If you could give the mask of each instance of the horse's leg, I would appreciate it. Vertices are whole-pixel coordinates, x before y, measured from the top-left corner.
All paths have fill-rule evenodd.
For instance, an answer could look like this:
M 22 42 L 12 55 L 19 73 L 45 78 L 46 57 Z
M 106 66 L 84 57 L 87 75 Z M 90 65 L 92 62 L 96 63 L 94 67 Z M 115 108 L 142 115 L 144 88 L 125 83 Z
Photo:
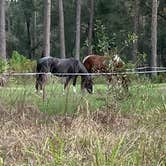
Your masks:
M 36 91 L 34 92 L 38 93 L 39 88 L 39 84 L 37 80 L 36 81 L 35 87 Z
M 35 85 L 36 93 L 38 93 L 40 87 L 41 90 L 41 76 L 37 74 L 36 77 L 36 84 Z
M 64 86 L 63 93 L 63 95 L 68 84 L 72 77 L 70 76 L 69 75 L 66 79 Z
M 47 79 L 47 75 L 42 75 L 42 79 L 41 88 L 43 97 L 43 101 L 45 101 L 46 95 L 45 87 L 46 85 Z
M 112 76 L 109 76 L 105 79 L 107 79 L 106 83 L 107 81 L 107 90 L 109 93 L 110 89 L 110 85 L 112 80 Z
M 128 83 L 129 81 L 126 75 L 122 75 L 122 86 L 127 93 L 128 91 Z
M 38 90 L 38 81 L 36 79 L 36 81 L 35 88 L 37 92 Z
M 40 88 L 38 89 L 40 89 L 40 93 L 44 94 L 43 93 L 43 89 L 45 81 L 45 78 L 46 76 L 42 74 L 43 75 L 40 75 L 39 79 L 40 77 L 39 84 Z
M 73 79 L 73 92 L 76 93 L 76 85 L 77 77 L 76 75 Z
M 85 90 L 84 89 L 84 83 L 85 81 L 82 75 L 81 77 L 81 91 Z

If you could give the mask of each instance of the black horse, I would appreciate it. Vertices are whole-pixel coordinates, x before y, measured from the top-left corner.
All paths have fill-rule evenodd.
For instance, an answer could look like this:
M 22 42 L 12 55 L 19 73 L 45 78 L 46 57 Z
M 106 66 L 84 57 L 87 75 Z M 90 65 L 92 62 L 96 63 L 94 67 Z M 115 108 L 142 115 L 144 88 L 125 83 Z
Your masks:
M 43 91 L 44 94 L 45 87 L 47 80 L 47 75 L 43 73 L 49 73 L 49 72 L 56 76 L 61 77 L 66 77 L 66 80 L 64 85 L 64 89 L 66 88 L 70 80 L 73 79 L 73 90 L 77 90 L 75 88 L 77 78 L 79 75 L 79 73 L 85 73 L 85 75 L 81 75 L 81 88 L 82 90 L 85 89 L 90 93 L 92 93 L 93 89 L 92 81 L 91 77 L 88 73 L 87 69 L 84 66 L 80 61 L 73 58 L 71 58 L 61 59 L 52 57 L 48 56 L 50 57 L 44 57 L 38 60 L 37 64 L 36 73 L 37 71 L 36 78 L 36 90 L 38 91 L 39 89 Z

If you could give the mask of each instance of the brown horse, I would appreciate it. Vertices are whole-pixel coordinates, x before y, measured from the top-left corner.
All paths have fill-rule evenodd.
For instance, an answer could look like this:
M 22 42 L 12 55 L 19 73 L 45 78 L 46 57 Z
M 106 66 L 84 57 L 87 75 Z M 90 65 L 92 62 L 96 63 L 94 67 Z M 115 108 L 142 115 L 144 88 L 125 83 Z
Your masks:
M 118 72 L 122 71 L 125 65 L 125 64 L 122 60 L 118 55 L 108 56 L 103 56 L 97 55 L 91 54 L 93 55 L 89 55 L 84 58 L 83 61 L 84 66 L 85 66 L 89 73 L 107 73 Z M 119 74 L 114 74 L 115 77 L 116 75 L 117 81 L 120 81 L 123 87 L 128 90 L 128 79 L 125 74 L 117 75 Z M 108 83 L 110 83 L 112 81 L 113 75 L 111 74 L 109 75 L 107 75 Z
M 97 72 L 101 73 L 102 72 L 111 72 L 115 71 L 119 69 L 122 69 L 124 65 L 124 63 L 118 55 L 115 55 L 111 57 L 107 56 L 93 55 L 89 55 L 84 58 L 83 63 L 86 68 L 90 73 L 95 72 L 95 73 Z

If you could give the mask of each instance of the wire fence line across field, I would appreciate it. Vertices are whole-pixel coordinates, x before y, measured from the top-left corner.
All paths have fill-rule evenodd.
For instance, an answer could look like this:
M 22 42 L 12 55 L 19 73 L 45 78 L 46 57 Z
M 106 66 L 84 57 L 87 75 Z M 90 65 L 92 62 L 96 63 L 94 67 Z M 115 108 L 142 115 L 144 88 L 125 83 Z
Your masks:
M 49 73 L 42 73 L 44 72 L 40 73 L 3 73 L 4 76 L 34 76 L 43 74 L 46 75 L 62 76 L 84 76 L 88 75 L 93 76 L 100 76 L 107 75 L 105 76 L 109 75 L 107 76 L 112 75 L 122 75 L 127 74 L 125 75 L 130 74 L 144 74 L 159 73 L 166 73 L 166 70 L 160 70 L 156 71 L 156 70 L 154 71 L 133 71 L 129 72 L 131 71 L 125 72 L 117 72 L 101 73 L 53 73 L 47 72 Z
M 151 69 L 156 70 L 166 70 L 166 67 L 154 67 L 144 66 L 146 67 L 141 67 L 129 69 L 126 69 L 126 71 L 140 70 L 148 70 L 146 69 L 151 70 L 153 70 Z
M 2 73 L 2 75 L 7 76 L 33 76 L 42 74 L 47 75 L 64 76 L 81 76 L 88 75 L 95 76 L 112 75 L 116 75 L 133 74 L 143 74 L 160 73 L 166 73 L 166 67 L 137 67 L 139 68 L 126 69 L 122 71 L 116 72 L 112 71 L 114 72 L 107 72 L 109 73 L 104 72 L 88 73 L 59 73 L 43 72 L 16 72 Z M 144 71 L 141 71 L 142 70 Z

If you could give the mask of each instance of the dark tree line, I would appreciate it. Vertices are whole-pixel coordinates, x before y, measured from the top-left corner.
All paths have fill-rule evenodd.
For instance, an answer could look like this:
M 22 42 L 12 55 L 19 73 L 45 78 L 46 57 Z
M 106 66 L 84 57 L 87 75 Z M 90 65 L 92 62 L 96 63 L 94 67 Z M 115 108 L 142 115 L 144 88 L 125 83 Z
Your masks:
M 74 56 L 78 59 L 83 57 L 91 53 L 103 54 L 111 52 L 108 50 L 119 52 L 122 58 L 135 63 L 141 56 L 146 55 L 143 63 L 145 63 L 154 66 L 161 65 L 166 66 L 166 4 L 165 0 L 149 0 L 145 1 L 141 0 L 129 0 L 125 1 L 121 0 L 68 0 L 66 1 L 60 0 L 0 0 L 0 56 L 3 58 L 10 58 L 14 49 L 31 59 L 36 59 L 42 56 L 46 56 L 50 55 L 63 58 Z

